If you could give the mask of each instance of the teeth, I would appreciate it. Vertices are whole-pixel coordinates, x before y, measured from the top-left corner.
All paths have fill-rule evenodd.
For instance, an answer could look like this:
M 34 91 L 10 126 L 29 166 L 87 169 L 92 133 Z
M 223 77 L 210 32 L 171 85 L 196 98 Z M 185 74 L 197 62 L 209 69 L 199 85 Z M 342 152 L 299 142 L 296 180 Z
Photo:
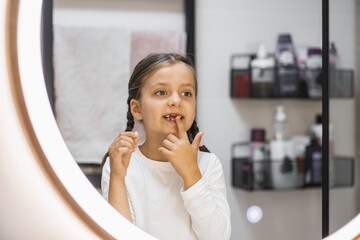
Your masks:
M 169 116 L 171 115 L 166 115 L 164 116 L 167 120 L 176 121 L 176 117 L 178 116 L 172 117 Z M 180 120 L 181 119 L 184 117 L 180 116 Z

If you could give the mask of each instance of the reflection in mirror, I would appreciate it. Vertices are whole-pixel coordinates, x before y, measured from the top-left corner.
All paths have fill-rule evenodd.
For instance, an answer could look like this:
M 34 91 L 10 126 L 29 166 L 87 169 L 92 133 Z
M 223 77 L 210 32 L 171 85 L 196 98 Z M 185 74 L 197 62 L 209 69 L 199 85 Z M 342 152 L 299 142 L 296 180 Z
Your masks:
M 264 239 L 270 236 L 274 239 L 317 239 L 321 237 L 321 192 L 318 182 L 308 180 L 307 185 L 318 185 L 302 190 L 306 179 L 305 156 L 306 148 L 310 143 L 311 129 L 317 131 L 316 115 L 321 114 L 316 58 L 309 59 L 310 48 L 318 50 L 321 46 L 321 1 L 290 1 L 282 0 L 254 1 L 240 1 L 196 0 L 197 72 L 199 87 L 197 99 L 197 123 L 205 134 L 203 138 L 207 147 L 220 158 L 225 177 L 228 201 L 231 211 L 232 232 L 231 239 Z M 126 129 L 127 97 L 127 84 L 134 67 L 138 61 L 151 51 L 168 51 L 186 53 L 183 1 L 136 1 L 81 1 L 55 0 L 53 15 L 53 41 L 54 113 L 61 132 L 71 153 L 95 187 L 100 191 L 100 161 L 117 135 Z M 350 205 L 343 211 L 331 199 L 331 215 L 338 215 L 342 218 L 330 218 L 331 231 L 336 230 L 355 215 L 359 209 L 355 204 L 357 189 L 333 189 L 330 196 L 346 196 Z M 285 147 L 280 151 L 289 155 L 278 160 L 273 156 L 280 142 L 269 142 L 276 139 L 274 125 L 277 105 L 282 105 L 286 115 L 287 139 L 293 141 L 293 148 Z M 258 162 L 250 166 L 254 168 L 248 173 L 243 160 L 238 161 L 237 153 L 248 161 L 250 153 L 251 130 L 260 128 L 261 141 L 271 143 L 262 150 L 273 150 L 258 153 Z M 336 119 L 331 117 L 334 127 L 335 153 L 353 156 L 355 147 L 339 139 L 353 135 L 344 134 L 350 129 L 343 129 L 342 112 Z M 348 25 L 353 26 L 354 13 L 350 11 L 355 2 L 330 1 L 342 7 L 332 9 L 342 15 L 331 28 L 338 32 Z M 298 79 L 280 78 L 274 68 L 280 60 L 281 45 L 288 49 L 281 59 L 292 62 L 302 81 L 299 85 L 294 84 Z M 347 39 L 331 34 L 342 56 L 347 54 L 342 53 L 354 40 L 354 33 Z M 258 216 L 260 211 L 253 213 L 251 206 L 259 206 L 262 218 L 258 221 L 248 221 L 247 213 Z M 278 36 L 284 33 L 290 33 L 293 48 L 288 48 Z M 352 103 L 343 108 L 344 102 L 336 102 L 337 108 L 349 114 Z M 230 152 L 231 146 L 238 142 L 247 143 L 237 152 Z M 239 54 L 242 61 L 229 64 L 231 57 Z M 265 56 L 265 58 L 250 65 L 251 58 Z M 294 76 L 294 72 L 283 72 L 283 76 Z M 354 126 L 354 118 L 348 118 L 349 125 Z M 259 142 L 254 133 L 252 142 Z M 355 68 L 354 62 L 350 62 L 348 67 Z M 230 81 L 229 68 L 232 72 Z M 309 70 L 312 65 L 315 70 Z
M 185 54 L 185 44 L 186 34 L 182 31 L 171 29 L 155 29 L 153 24 L 151 29 L 131 29 L 129 25 L 119 26 L 74 26 L 54 24 L 54 50 L 53 62 L 54 68 L 55 116 L 61 132 L 74 158 L 81 165 L 97 164 L 108 148 L 111 161 L 105 163 L 102 173 L 102 192 L 104 196 L 115 209 L 146 232 L 163 239 L 192 239 L 203 238 L 230 239 L 230 211 L 226 198 L 225 182 L 220 162 L 216 156 L 209 153 L 205 146 L 200 146 L 201 138 L 195 119 L 195 109 L 197 86 L 193 64 L 187 59 L 178 54 L 166 55 L 155 55 L 138 62 L 150 53 L 160 52 Z M 127 132 L 137 128 L 137 123 L 143 126 L 144 131 L 137 130 L 141 140 L 146 130 L 146 140 L 137 147 L 138 137 L 135 133 Z M 167 138 L 172 142 L 167 144 L 162 142 Z M 131 21 L 140 21 L 133 15 Z M 128 81 L 131 92 L 127 92 Z M 55 20 L 57 15 L 62 13 L 54 12 Z M 119 137 L 115 139 L 119 132 L 123 132 Z M 180 114 L 181 119 L 174 120 Z M 198 149 L 206 152 L 198 153 Z M 156 222 L 151 218 L 156 216 Z M 183 161 L 181 155 L 186 157 Z
M 173 1 L 169 4 L 162 1 L 152 1 L 152 5 L 146 2 L 118 1 L 104 1 L 100 2 L 86 1 L 82 2 L 64 1 L 54 1 L 53 18 L 53 67 L 53 76 L 54 92 L 48 96 L 54 95 L 54 112 L 60 130 L 72 154 L 95 187 L 100 190 L 100 162 L 115 137 L 126 128 L 127 96 L 127 84 L 132 70 L 137 62 L 143 57 L 152 52 L 174 52 L 185 53 L 186 44 L 184 18 L 183 1 Z

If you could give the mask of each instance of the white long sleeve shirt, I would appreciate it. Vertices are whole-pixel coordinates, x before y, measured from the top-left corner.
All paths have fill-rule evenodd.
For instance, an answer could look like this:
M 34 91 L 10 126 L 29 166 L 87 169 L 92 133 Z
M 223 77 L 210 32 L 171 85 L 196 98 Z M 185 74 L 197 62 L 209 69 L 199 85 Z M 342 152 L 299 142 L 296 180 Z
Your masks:
M 229 239 L 231 231 L 230 216 L 230 209 L 227 200 L 225 182 L 221 163 L 215 154 L 198 151 L 198 165 L 202 174 L 202 178 L 191 187 L 184 192 L 183 182 L 170 162 L 160 162 L 149 159 L 143 155 L 138 147 L 132 155 L 125 180 L 132 217 L 135 224 L 148 233 L 161 240 L 177 239 L 182 240 L 203 239 L 209 240 L 213 239 L 216 240 Z M 107 160 L 102 173 L 102 190 L 104 198 L 108 200 L 109 183 L 110 173 L 110 161 Z

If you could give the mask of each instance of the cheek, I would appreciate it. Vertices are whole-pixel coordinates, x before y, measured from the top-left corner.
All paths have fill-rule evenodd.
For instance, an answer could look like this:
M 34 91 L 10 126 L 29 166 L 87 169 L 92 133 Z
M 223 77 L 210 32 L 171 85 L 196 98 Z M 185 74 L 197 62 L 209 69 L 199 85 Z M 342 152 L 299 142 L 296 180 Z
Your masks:
M 149 121 L 158 121 L 159 117 L 162 117 L 162 113 L 158 103 L 154 102 L 148 102 L 148 103 L 145 109 L 144 107 L 143 116 L 144 118 Z
M 189 107 L 189 109 L 188 116 L 189 116 L 187 124 L 189 124 L 189 128 L 190 128 L 194 120 L 195 120 L 196 112 L 195 104 L 191 104 Z

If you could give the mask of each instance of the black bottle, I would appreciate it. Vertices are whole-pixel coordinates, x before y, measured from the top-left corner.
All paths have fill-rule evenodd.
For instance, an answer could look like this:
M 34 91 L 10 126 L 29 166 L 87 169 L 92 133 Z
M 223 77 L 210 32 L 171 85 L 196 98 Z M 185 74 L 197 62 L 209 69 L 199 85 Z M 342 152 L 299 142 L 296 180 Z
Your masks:
M 319 144 L 315 134 L 312 134 L 310 144 L 306 147 L 305 154 L 305 172 L 304 185 L 307 186 L 319 186 L 321 185 L 322 173 L 322 150 L 320 144 Z

